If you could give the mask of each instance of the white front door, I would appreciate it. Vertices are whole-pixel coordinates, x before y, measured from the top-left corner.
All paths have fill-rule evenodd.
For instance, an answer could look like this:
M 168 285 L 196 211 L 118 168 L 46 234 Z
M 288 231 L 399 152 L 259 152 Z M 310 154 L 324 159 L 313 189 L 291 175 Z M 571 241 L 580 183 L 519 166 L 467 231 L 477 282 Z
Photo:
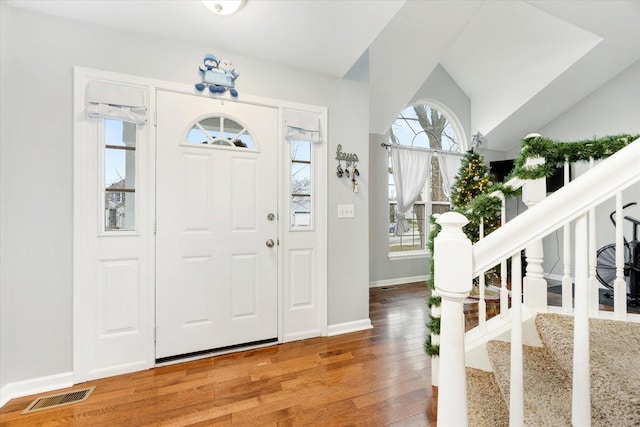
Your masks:
M 278 339 L 277 219 L 277 151 L 278 110 L 274 108 L 159 90 L 157 94 L 156 239 L 156 360 Z

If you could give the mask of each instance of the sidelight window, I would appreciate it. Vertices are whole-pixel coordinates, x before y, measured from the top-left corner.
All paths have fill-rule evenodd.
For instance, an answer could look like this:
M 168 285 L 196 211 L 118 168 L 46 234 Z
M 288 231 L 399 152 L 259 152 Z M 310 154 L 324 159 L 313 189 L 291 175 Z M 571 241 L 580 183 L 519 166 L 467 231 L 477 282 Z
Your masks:
M 290 140 L 290 146 L 291 150 L 290 177 L 291 193 L 290 208 L 291 228 L 297 228 L 312 227 L 312 190 L 311 182 L 312 172 L 311 141 Z
M 135 231 L 136 180 L 136 124 L 118 120 L 104 119 L 104 231 Z

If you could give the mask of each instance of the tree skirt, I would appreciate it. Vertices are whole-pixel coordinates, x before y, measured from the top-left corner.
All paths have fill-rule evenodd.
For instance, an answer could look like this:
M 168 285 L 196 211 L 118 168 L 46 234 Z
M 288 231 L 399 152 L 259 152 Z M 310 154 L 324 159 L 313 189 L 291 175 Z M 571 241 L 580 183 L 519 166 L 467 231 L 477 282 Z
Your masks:
M 484 298 L 485 302 L 499 302 L 500 298 L 500 288 L 492 285 L 488 285 L 490 286 L 485 286 Z M 478 285 L 474 285 L 471 291 L 469 296 L 465 299 L 464 304 L 473 304 L 478 302 L 480 298 Z

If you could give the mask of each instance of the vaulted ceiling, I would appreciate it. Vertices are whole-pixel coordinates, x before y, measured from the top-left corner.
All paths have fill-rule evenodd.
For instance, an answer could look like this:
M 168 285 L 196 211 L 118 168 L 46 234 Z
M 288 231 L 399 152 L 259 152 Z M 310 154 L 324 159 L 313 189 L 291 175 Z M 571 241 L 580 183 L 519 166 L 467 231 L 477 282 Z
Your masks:
M 445 1 L 419 0 L 250 0 L 236 15 L 225 17 L 213 15 L 198 1 L 101 1 L 14 0 L 12 5 L 120 30 L 212 46 L 226 51 L 334 76 L 368 81 L 370 86 L 370 132 L 385 134 L 398 112 L 402 110 L 439 63 L 471 100 L 471 131 L 486 134 L 487 148 L 507 151 L 525 134 L 540 128 L 640 58 L 640 0 L 528 0 Z

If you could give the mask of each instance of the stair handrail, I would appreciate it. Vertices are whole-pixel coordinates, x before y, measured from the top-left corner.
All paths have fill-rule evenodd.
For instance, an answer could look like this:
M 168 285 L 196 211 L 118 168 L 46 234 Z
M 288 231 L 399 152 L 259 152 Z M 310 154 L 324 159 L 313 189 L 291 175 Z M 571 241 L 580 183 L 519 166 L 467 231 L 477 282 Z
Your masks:
M 620 191 L 640 180 L 640 137 L 633 142 L 600 163 L 597 168 L 591 169 L 552 194 L 540 203 L 527 210 L 473 245 L 473 278 L 514 253 L 523 249 L 566 223 L 571 221 Z

